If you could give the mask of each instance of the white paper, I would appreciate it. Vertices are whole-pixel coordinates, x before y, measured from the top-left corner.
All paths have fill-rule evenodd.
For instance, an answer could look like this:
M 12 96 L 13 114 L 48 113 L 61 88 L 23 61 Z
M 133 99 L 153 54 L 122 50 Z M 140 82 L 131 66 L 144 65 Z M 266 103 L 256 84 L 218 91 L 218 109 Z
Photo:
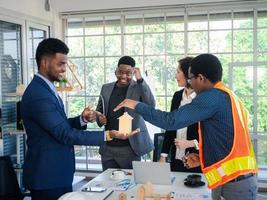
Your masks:
M 201 192 L 203 193 L 197 192 L 175 192 L 174 199 L 177 200 L 212 200 L 211 195 L 210 193 L 205 193 Z

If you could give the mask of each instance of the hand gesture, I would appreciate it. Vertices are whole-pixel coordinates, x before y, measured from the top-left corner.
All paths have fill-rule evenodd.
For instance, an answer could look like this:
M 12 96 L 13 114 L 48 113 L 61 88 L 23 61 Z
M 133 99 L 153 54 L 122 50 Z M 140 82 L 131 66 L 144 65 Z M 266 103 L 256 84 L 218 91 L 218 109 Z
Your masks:
M 141 72 L 140 73 L 140 68 L 134 67 L 133 72 L 135 76 L 136 80 L 138 80 L 142 79 Z
M 131 109 L 135 109 L 135 108 L 138 103 L 138 101 L 130 100 L 131 99 L 126 99 L 123 101 L 113 110 L 114 112 L 124 107 L 131 108 Z
M 166 162 L 166 157 L 162 156 L 160 156 L 159 162 L 164 162 L 162 163 Z
M 116 138 L 124 140 L 128 139 L 129 137 L 135 135 L 135 134 L 140 132 L 140 129 L 139 128 L 135 130 L 128 134 L 117 132 L 119 131 L 113 130 L 109 131 L 110 137 L 112 138 Z
M 88 122 L 95 122 L 96 120 L 96 112 L 93 110 L 92 110 L 90 106 L 89 106 L 85 108 L 82 113 L 83 121 Z
M 182 160 L 184 163 L 185 167 L 190 168 L 194 168 L 200 166 L 200 162 L 199 155 L 195 153 L 191 153 L 187 155 L 182 158 Z
M 101 126 L 106 125 L 107 121 L 107 119 L 105 115 L 97 111 L 95 111 L 97 115 L 99 121 L 101 125 Z
M 193 140 L 183 140 L 175 139 L 175 140 L 174 142 L 177 149 L 184 149 L 192 147 L 196 146 L 195 145 Z

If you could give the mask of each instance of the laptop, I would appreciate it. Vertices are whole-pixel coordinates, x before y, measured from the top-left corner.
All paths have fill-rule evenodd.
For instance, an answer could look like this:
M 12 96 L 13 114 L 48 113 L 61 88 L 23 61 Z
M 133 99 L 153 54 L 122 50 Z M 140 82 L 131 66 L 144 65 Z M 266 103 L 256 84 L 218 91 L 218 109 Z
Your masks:
M 164 185 L 170 185 L 172 184 L 172 180 L 170 168 L 170 163 L 152 162 L 148 162 L 134 161 L 132 162 L 133 166 L 134 178 L 136 184 L 143 184 L 149 181 L 150 182 L 153 184 Z

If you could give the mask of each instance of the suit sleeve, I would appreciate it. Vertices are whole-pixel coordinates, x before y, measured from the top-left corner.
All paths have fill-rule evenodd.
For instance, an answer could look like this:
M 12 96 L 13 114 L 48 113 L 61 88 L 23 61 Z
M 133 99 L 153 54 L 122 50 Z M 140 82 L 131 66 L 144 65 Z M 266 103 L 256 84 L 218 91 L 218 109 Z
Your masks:
M 76 116 L 78 117 L 70 118 L 68 119 L 69 123 L 72 128 L 74 128 L 82 130 L 86 130 L 87 126 L 87 125 L 82 126 L 81 123 L 81 118 L 80 120 L 81 116 Z
M 136 84 L 140 87 L 141 91 L 141 102 L 143 102 L 154 107 L 155 107 L 155 103 L 156 105 L 154 95 L 152 93 L 150 88 L 144 79 L 143 79 L 142 83 L 138 83 Z
M 174 140 L 176 137 L 176 131 L 172 130 L 173 131 L 167 130 L 164 135 L 164 137 L 161 153 L 164 153 L 169 154 L 172 144 L 173 146 Z M 177 97 L 177 93 L 176 92 L 173 96 L 171 104 L 171 108 L 170 111 L 171 111 L 175 110 L 178 106 L 179 102 L 176 101 L 178 101 Z
M 169 154 L 172 144 L 173 146 L 174 140 L 176 137 L 176 132 L 174 131 L 166 131 L 164 135 L 164 138 L 162 148 L 161 153 L 164 153 Z
M 78 122 L 74 120 L 79 120 L 76 118 L 69 121 L 74 121 L 70 123 L 66 116 L 62 115 L 56 103 L 52 99 L 46 98 L 48 99 L 40 99 L 37 101 L 30 103 L 37 106 L 32 106 L 27 115 L 29 115 L 28 117 L 33 119 L 34 123 L 42 129 L 46 133 L 50 135 L 54 138 L 59 142 L 64 144 L 73 145 L 86 145 L 99 146 L 103 144 L 104 140 L 104 131 L 85 131 L 74 128 L 71 125 Z
M 103 103 L 101 98 L 104 98 L 102 96 L 102 92 L 103 88 L 102 86 L 101 92 L 99 97 L 98 102 L 96 109 L 96 111 L 100 112 L 100 113 L 104 114 L 103 111 Z M 99 127 L 103 127 L 102 126 L 100 123 L 98 118 L 97 117 L 96 121 Z

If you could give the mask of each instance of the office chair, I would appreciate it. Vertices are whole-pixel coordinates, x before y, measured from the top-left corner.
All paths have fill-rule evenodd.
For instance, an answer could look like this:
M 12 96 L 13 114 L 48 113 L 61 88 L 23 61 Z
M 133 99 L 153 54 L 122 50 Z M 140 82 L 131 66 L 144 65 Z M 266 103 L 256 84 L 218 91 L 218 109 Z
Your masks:
M 155 146 L 153 153 L 153 162 L 157 162 L 159 160 L 160 156 L 163 143 L 164 137 L 164 133 L 155 133 L 154 136 L 154 148 Z
M 21 200 L 26 196 L 30 196 L 30 194 L 23 194 L 20 189 L 16 175 L 11 160 L 9 156 L 0 156 L 0 199 L 3 200 Z
M 162 147 L 164 139 L 165 133 L 155 133 L 154 136 L 154 146 L 155 148 L 153 152 L 153 162 L 155 162 L 159 161 Z M 171 160 L 171 154 L 170 151 L 167 157 L 167 160 L 165 161 L 170 162 Z

